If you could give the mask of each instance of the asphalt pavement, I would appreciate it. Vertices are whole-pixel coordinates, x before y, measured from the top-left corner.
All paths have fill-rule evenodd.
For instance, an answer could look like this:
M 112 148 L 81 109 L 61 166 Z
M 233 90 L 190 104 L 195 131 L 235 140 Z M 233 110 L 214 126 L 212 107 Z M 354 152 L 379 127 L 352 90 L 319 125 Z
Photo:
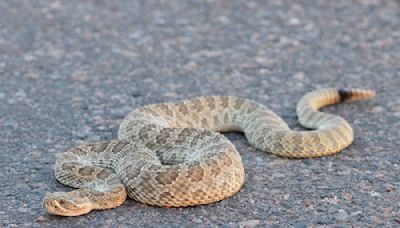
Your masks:
M 128 1 L 86 0 L 55 1 L 51 0 L 2 0 L 0 7 L 0 226 L 13 227 L 181 227 L 308 227 L 328 226 L 349 227 L 400 227 L 400 2 L 387 0 L 292 1 L 288 0 L 261 1 L 171 0 Z M 55 161 L 55 154 L 84 143 L 115 139 L 122 119 L 129 111 L 146 104 L 179 100 L 202 95 L 232 95 L 252 99 L 267 105 L 285 119 L 292 128 L 301 129 L 296 120 L 295 105 L 302 95 L 312 90 L 326 87 L 356 87 L 376 90 L 378 96 L 368 101 L 336 105 L 323 110 L 342 116 L 353 125 L 355 133 L 355 143 L 336 156 L 299 160 L 281 158 L 253 149 L 240 133 L 225 134 L 236 146 L 243 158 L 246 176 L 244 187 L 232 197 L 214 204 L 185 208 L 157 208 L 129 200 L 123 206 L 110 210 L 93 212 L 85 216 L 66 218 L 49 215 L 42 207 L 42 200 L 46 192 L 70 190 L 55 180 L 52 166 Z

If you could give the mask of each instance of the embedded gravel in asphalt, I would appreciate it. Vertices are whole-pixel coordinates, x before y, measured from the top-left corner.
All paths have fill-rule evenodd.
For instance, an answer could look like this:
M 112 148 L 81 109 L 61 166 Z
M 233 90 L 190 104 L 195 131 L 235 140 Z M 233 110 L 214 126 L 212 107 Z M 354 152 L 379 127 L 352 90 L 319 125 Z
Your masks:
M 335 225 L 346 226 L 400 227 L 400 67 L 400 1 L 379 0 L 297 1 L 282 0 L 270 1 L 160 0 L 138 1 L 100 1 L 2 0 L 0 4 L 0 166 L 0 220 L 2 226 L 69 227 L 86 226 L 115 227 L 198 226 L 253 227 L 258 226 L 297 227 Z M 250 147 L 241 133 L 225 134 L 236 146 L 243 158 L 246 175 L 245 186 L 232 197 L 214 204 L 187 208 L 171 209 L 152 207 L 130 200 L 116 209 L 93 212 L 85 216 L 68 218 L 49 215 L 40 204 L 47 191 L 64 191 L 70 189 L 56 181 L 52 168 L 56 154 L 83 143 L 115 139 L 121 119 L 131 110 L 146 104 L 184 99 L 202 95 L 233 95 L 252 99 L 267 105 L 285 119 L 292 128 L 301 129 L 296 121 L 295 106 L 300 97 L 307 92 L 321 87 L 357 87 L 377 90 L 377 97 L 369 101 L 332 106 L 323 110 L 345 117 L 355 128 L 355 142 L 336 156 L 313 159 L 293 160 L 276 157 Z

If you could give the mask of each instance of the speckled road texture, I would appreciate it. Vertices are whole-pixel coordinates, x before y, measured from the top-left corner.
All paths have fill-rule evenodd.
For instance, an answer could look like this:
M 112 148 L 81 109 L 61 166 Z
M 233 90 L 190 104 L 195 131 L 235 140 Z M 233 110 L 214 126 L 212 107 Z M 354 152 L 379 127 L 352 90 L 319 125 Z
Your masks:
M 59 227 L 93 226 L 100 227 L 188 226 L 263 227 L 350 226 L 395 227 L 400 225 L 400 67 L 400 2 L 379 0 L 299 1 L 197 1 L 193 0 L 169 1 L 96 1 L 0 0 L 0 167 L 0 226 Z M 214 204 L 188 208 L 169 209 L 147 206 L 132 200 L 113 210 L 99 211 L 77 218 L 62 218 L 47 214 L 41 204 L 45 193 L 51 191 L 65 191 L 69 189 L 56 181 L 52 167 L 55 161 L 55 154 L 84 143 L 115 139 L 122 119 L 131 110 L 146 104 L 180 100 L 202 95 L 233 95 L 255 100 L 267 105 L 285 119 L 293 129 L 302 129 L 296 121 L 295 106 L 302 94 L 321 87 L 359 87 L 377 90 L 377 96 L 372 101 L 342 104 L 323 109 L 346 118 L 355 129 L 355 143 L 336 156 L 302 160 L 293 160 L 276 157 L 253 149 L 241 134 L 231 133 L 226 135 L 236 146 L 243 159 L 246 176 L 244 187 L 232 197 Z

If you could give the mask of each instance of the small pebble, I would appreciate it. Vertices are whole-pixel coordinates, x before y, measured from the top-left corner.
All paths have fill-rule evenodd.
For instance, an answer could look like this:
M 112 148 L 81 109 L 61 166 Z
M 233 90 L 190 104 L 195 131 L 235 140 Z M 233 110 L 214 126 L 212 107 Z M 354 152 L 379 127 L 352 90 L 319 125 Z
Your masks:
M 346 220 L 349 216 L 347 212 L 341 209 L 337 211 L 339 212 L 335 214 L 334 217 L 335 219 L 340 220 Z
M 260 222 L 260 220 L 245 220 L 247 221 L 242 221 L 238 223 L 238 226 L 241 228 L 251 228 L 257 226 Z
M 45 222 L 49 220 L 44 216 L 40 216 L 36 218 L 36 221 L 39 222 Z

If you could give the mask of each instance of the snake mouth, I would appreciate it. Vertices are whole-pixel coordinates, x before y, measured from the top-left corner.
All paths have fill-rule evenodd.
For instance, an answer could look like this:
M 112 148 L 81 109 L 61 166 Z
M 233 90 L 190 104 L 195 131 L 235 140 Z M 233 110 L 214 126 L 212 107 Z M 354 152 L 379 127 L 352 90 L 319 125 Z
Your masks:
M 47 194 L 44 200 L 43 205 L 47 210 L 50 214 L 62 216 L 77 216 L 85 214 L 91 211 L 92 209 L 91 205 L 87 202 L 83 201 L 84 202 L 76 202 L 73 200 L 64 198 L 58 194 L 54 195 L 50 194 Z

